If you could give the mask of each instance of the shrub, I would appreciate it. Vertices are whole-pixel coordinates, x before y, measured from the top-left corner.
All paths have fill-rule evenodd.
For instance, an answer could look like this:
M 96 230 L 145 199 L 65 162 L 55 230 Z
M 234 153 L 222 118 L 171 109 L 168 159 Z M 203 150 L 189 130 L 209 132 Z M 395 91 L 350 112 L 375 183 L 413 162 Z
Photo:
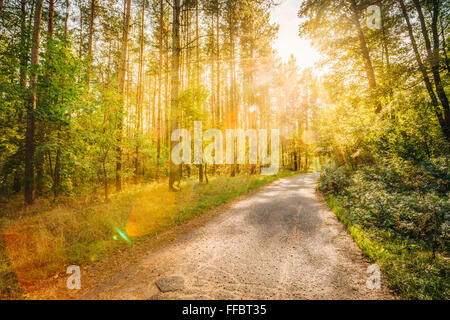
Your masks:
M 344 166 L 337 166 L 334 164 L 330 164 L 325 166 L 320 176 L 319 181 L 319 190 L 327 194 L 331 193 L 336 194 L 342 191 L 351 184 L 351 179 Z
M 319 187 L 336 205 L 345 209 L 345 217 L 351 225 L 355 225 L 361 228 L 362 232 L 372 235 L 390 255 L 398 255 L 391 259 L 384 254 L 381 263 L 386 266 L 386 276 L 390 278 L 391 284 L 407 298 L 427 298 L 448 296 L 448 272 L 449 268 L 448 259 L 450 239 L 450 193 L 449 188 L 450 172 L 447 158 L 435 158 L 420 163 L 399 159 L 382 159 L 370 166 L 362 167 L 350 175 L 341 167 L 330 166 L 325 168 L 320 176 Z M 376 251 L 375 248 L 366 248 L 367 252 Z M 397 275 L 399 269 L 403 274 Z

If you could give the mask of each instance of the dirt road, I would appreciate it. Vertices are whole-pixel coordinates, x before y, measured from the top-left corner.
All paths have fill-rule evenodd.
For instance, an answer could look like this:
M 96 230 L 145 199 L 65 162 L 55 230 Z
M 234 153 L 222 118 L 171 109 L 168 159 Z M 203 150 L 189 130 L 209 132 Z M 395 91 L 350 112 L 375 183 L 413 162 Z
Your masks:
M 280 180 L 243 199 L 232 204 L 230 208 L 204 225 L 177 238 L 172 244 L 146 255 L 137 263 L 115 274 L 78 298 L 87 299 L 388 299 L 392 297 L 384 286 L 379 290 L 369 290 L 366 285 L 367 275 L 368 262 L 345 229 L 315 191 L 319 174 L 306 174 Z

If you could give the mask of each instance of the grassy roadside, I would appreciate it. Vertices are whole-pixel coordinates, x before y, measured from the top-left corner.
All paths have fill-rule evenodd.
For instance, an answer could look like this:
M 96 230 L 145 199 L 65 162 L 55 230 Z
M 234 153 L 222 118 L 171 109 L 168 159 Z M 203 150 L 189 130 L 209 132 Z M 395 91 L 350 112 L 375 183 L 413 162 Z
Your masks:
M 155 183 L 130 186 L 123 193 L 112 195 L 108 202 L 98 200 L 90 203 L 81 203 L 61 204 L 54 208 L 39 210 L 33 209 L 38 213 L 18 219 L 4 219 L 0 221 L 0 299 L 21 298 L 22 288 L 31 283 L 65 272 L 65 268 L 72 263 L 78 265 L 91 261 L 96 261 L 185 221 L 196 217 L 211 209 L 278 179 L 296 174 L 289 171 L 283 171 L 274 176 L 238 176 L 233 178 L 226 176 L 211 178 L 208 185 L 190 181 L 182 184 L 182 193 L 169 193 L 166 183 Z
M 410 241 L 394 236 L 390 233 L 377 228 L 369 228 L 361 226 L 353 217 L 350 213 L 349 209 L 344 208 L 337 196 L 330 194 L 325 196 L 326 201 L 332 210 L 345 225 L 352 236 L 365 255 L 379 266 L 389 287 L 397 293 L 404 299 L 439 299 L 446 300 L 450 298 L 448 259 L 442 255 L 438 254 L 435 259 L 431 258 L 432 254 L 430 249 L 423 246 L 419 243 Z

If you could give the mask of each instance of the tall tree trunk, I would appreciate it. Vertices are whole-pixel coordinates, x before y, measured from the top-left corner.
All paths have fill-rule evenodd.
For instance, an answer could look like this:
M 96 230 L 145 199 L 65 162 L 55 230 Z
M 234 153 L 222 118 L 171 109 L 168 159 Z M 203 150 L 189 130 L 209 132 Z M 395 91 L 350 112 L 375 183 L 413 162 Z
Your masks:
M 140 35 L 140 40 L 139 63 L 138 88 L 137 93 L 137 123 L 136 134 L 140 136 L 142 126 L 141 126 L 143 106 L 143 90 L 144 76 L 143 72 L 144 38 L 145 9 L 146 0 L 144 0 L 142 2 L 141 24 Z M 134 182 L 137 184 L 138 183 L 139 167 L 139 140 L 137 140 L 136 145 Z
M 157 96 L 157 92 L 158 88 L 157 87 L 158 81 L 157 76 L 155 76 L 151 78 L 154 79 L 154 85 L 149 88 L 150 91 L 151 89 L 152 95 L 152 130 L 154 133 L 157 129 L 157 125 L 156 121 L 157 117 L 157 104 L 156 100 Z
M 107 177 L 106 162 L 107 155 L 106 153 L 102 161 L 103 176 L 104 188 L 105 200 L 108 200 L 108 181 Z
M 360 21 L 360 14 L 356 4 L 355 0 L 351 0 L 352 15 L 354 23 L 358 32 L 359 44 L 361 52 L 364 62 L 364 66 L 366 73 L 368 79 L 369 87 L 372 91 L 377 88 L 376 79 L 371 58 L 370 53 Z M 376 111 L 377 113 L 381 111 L 381 104 L 376 103 Z
M 65 4 L 66 8 L 64 24 L 64 40 L 67 41 L 68 37 L 68 26 L 70 11 L 70 4 L 69 0 L 65 0 Z
M 382 43 L 384 48 L 384 52 L 386 59 L 386 69 L 388 76 L 390 73 L 391 66 L 390 59 L 389 49 L 388 40 L 388 36 L 386 30 L 384 14 L 381 18 L 382 38 Z
M 450 62 L 448 56 L 447 50 L 446 35 L 446 27 L 444 27 L 442 16 L 441 17 L 440 21 L 441 29 L 442 41 L 442 45 L 444 57 L 444 61 L 446 66 L 447 71 L 447 75 L 449 78 L 450 74 Z
M 26 89 L 27 77 L 27 73 L 26 75 L 28 65 L 29 51 L 27 31 L 26 18 L 27 14 L 26 9 L 26 0 L 21 0 L 21 17 L 20 50 L 20 60 L 19 75 L 19 79 L 20 87 L 22 91 L 22 95 L 24 104 L 24 108 L 20 110 L 19 115 L 19 123 L 21 124 L 23 121 L 24 111 L 26 103 L 28 99 L 25 95 L 27 88 Z
M 27 15 L 26 6 L 26 0 L 21 0 L 21 13 L 20 50 L 19 82 L 21 93 L 21 100 L 23 101 L 23 105 L 20 109 L 18 118 L 19 126 L 23 127 L 24 113 L 26 109 L 28 98 L 26 94 L 27 90 L 26 84 L 27 84 L 27 73 L 29 51 L 26 20 Z M 16 168 L 14 176 L 14 190 L 16 193 L 20 193 L 22 176 L 21 170 L 17 169 Z
M 58 135 L 57 149 L 55 161 L 54 176 L 53 187 L 54 199 L 55 201 L 58 196 L 61 188 L 61 152 L 60 141 L 61 137 L 60 133 L 61 129 L 61 124 L 58 129 L 58 132 L 57 137 Z
M 54 10 L 55 0 L 49 0 L 48 19 L 48 37 L 51 39 L 53 39 L 54 27 Z
M 159 59 L 158 82 L 158 103 L 157 136 L 157 150 L 156 173 L 156 178 L 159 179 L 159 173 L 161 150 L 161 119 L 162 97 L 162 79 L 163 57 L 163 51 L 164 17 L 164 1 L 160 0 L 159 25 L 160 30 L 159 39 Z
M 52 187 L 55 201 L 58 196 L 60 190 L 61 180 L 61 125 L 60 123 L 57 130 L 57 141 L 56 146 L 57 146 L 55 162 L 53 177 L 53 185 Z M 49 0 L 48 27 L 48 40 L 47 46 L 48 50 L 52 50 L 51 47 L 51 41 L 53 40 L 54 32 L 54 0 Z M 51 77 L 51 71 L 46 75 Z M 49 152 L 49 158 L 51 161 L 51 155 Z M 52 55 L 49 55 L 50 60 Z
M 433 46 L 432 46 L 426 24 L 425 18 L 422 11 L 420 0 L 413 0 L 417 11 L 428 57 L 428 61 L 431 65 L 431 69 L 437 94 L 443 108 L 443 117 L 444 133 L 449 140 L 447 133 L 450 132 L 450 113 L 449 102 L 442 84 L 442 82 L 439 71 L 440 60 L 439 49 L 439 37 L 437 29 L 437 25 L 439 13 L 439 0 L 432 0 L 432 22 Z
M 415 37 L 414 37 L 412 25 L 411 25 L 407 10 L 403 0 L 398 0 L 402 11 L 402 13 L 405 19 L 410 39 L 418 66 L 423 78 L 424 83 L 431 100 L 434 110 L 442 129 L 444 134 L 448 141 L 450 138 L 450 134 L 443 118 L 441 110 L 430 79 L 427 72 L 426 68 L 422 61 Z
M 80 13 L 79 17 L 80 21 L 79 20 L 80 26 L 80 31 L 79 38 L 80 36 L 79 51 L 79 58 L 82 59 L 83 57 L 82 50 L 83 52 L 83 13 L 82 15 L 83 9 L 81 1 L 79 4 L 79 9 Z
M 216 125 L 219 125 L 220 122 L 221 110 L 221 69 L 220 50 L 221 52 L 220 43 L 220 4 L 221 3 L 217 2 L 216 15 L 216 61 L 217 67 L 216 92 L 217 96 L 216 101 L 216 107 L 215 105 L 216 110 L 215 115 L 216 113 Z
M 179 93 L 180 77 L 179 73 L 180 63 L 180 54 L 181 50 L 180 43 L 180 11 L 181 9 L 180 0 L 173 0 L 172 10 L 173 8 L 172 33 L 172 59 L 171 82 L 171 101 L 170 124 L 171 122 L 170 131 L 172 132 L 178 128 L 180 118 L 179 111 Z M 180 175 L 181 170 L 180 165 L 175 165 L 171 158 L 171 152 L 177 143 L 170 141 L 169 162 L 170 160 L 169 186 L 169 190 L 175 191 L 174 184 L 177 179 L 177 175 Z
M 26 204 L 30 205 L 33 204 L 34 174 L 34 164 L 35 140 L 35 122 L 34 113 L 36 108 L 37 96 L 37 67 L 39 60 L 40 27 L 43 7 L 43 0 L 37 0 L 36 4 L 34 18 L 34 23 L 32 40 L 31 59 L 30 90 L 30 94 L 27 112 L 27 128 L 26 133 L 25 156 L 25 181 L 24 196 Z
M 444 111 L 444 117 L 446 124 L 447 128 L 446 129 L 449 134 L 448 139 L 450 142 L 450 108 L 448 98 L 445 92 L 440 75 L 440 49 L 439 40 L 438 25 L 440 2 L 439 0 L 432 0 L 433 8 L 432 25 L 433 43 L 432 60 L 431 58 L 432 66 L 432 71 L 434 76 L 437 94 L 442 104 Z
M 88 54 L 88 62 L 87 79 L 87 83 L 88 93 L 90 88 L 91 71 L 92 73 L 93 45 L 94 25 L 95 14 L 96 6 L 96 0 L 91 0 L 90 9 L 89 31 Z
M 118 79 L 119 85 L 120 109 L 118 113 L 117 132 L 116 165 L 116 190 L 121 192 L 122 188 L 122 176 L 121 178 L 122 170 L 122 147 L 123 125 L 123 117 L 125 100 L 124 96 L 125 88 L 125 79 L 127 68 L 128 46 L 129 28 L 131 9 L 131 0 L 124 0 L 125 6 L 125 10 L 123 32 L 121 55 L 120 67 Z
M 196 6 L 195 10 L 196 14 L 196 26 L 195 30 L 196 34 L 196 85 L 199 86 L 201 82 L 200 77 L 200 55 L 199 48 L 200 50 L 199 29 L 199 0 L 196 0 Z M 201 162 L 198 166 L 199 182 L 202 183 L 203 181 L 203 166 Z M 199 101 L 197 97 L 197 106 L 199 103 Z M 204 108 L 202 108 L 202 112 L 204 113 Z
M 164 92 L 165 98 L 164 97 L 165 105 L 165 137 L 166 149 L 168 153 L 167 155 L 167 159 L 169 159 L 169 155 L 170 149 L 169 145 L 170 141 L 169 130 L 169 112 L 170 108 L 169 97 L 169 75 L 170 71 L 169 54 L 169 37 L 168 35 L 165 39 L 165 45 L 166 43 L 165 50 L 165 83 L 164 87 L 165 93 Z

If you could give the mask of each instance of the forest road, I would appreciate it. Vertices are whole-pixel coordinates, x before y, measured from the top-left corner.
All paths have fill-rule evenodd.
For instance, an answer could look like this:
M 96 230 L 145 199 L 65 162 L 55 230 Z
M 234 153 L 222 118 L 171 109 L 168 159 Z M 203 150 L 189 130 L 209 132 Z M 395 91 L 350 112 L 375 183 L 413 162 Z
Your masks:
M 202 226 L 179 237 L 169 245 L 148 254 L 135 265 L 123 269 L 79 297 L 83 299 L 394 299 L 383 283 L 380 290 L 370 290 L 365 283 L 370 276 L 367 272 L 369 263 L 346 230 L 316 191 L 318 173 L 299 175 L 279 180 L 236 202 L 224 212 Z

